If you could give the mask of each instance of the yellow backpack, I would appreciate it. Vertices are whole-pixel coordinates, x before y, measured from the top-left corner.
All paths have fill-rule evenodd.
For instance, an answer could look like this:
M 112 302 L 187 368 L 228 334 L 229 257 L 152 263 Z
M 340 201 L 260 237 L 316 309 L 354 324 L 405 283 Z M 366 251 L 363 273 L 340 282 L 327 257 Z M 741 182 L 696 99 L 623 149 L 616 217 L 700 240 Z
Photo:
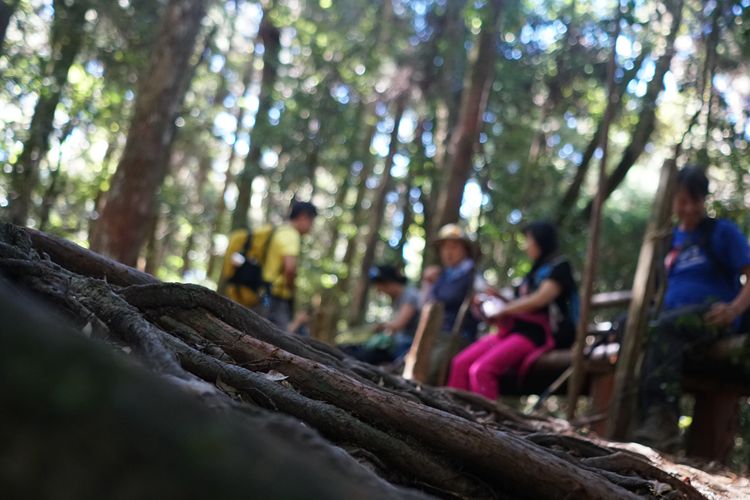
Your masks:
M 231 234 L 221 278 L 226 281 L 226 296 L 247 307 L 253 307 L 259 303 L 264 293 L 268 293 L 268 283 L 263 280 L 263 269 L 275 228 L 269 224 L 254 230 L 239 230 Z

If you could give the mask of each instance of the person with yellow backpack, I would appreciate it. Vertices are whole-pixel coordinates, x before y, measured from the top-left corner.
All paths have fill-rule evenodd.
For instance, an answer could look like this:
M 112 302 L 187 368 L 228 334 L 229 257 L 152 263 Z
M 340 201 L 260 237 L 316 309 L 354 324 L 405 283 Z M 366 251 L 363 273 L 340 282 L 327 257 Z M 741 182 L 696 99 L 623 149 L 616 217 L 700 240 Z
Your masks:
M 219 291 L 232 300 L 259 313 L 280 328 L 286 330 L 291 319 L 298 259 L 300 254 L 301 237 L 312 229 L 317 210 L 311 202 L 293 202 L 288 219 L 284 224 L 275 227 L 270 224 L 263 225 L 254 230 L 242 229 L 231 232 L 222 268 Z

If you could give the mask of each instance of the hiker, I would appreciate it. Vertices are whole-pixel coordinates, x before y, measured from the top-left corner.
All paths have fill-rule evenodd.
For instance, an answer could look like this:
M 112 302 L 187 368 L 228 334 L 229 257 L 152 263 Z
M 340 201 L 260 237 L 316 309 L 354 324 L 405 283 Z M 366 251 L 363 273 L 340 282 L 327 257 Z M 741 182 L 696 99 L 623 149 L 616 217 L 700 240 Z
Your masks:
M 370 281 L 379 292 L 389 297 L 392 305 L 393 317 L 388 321 L 380 323 L 374 326 L 375 335 L 364 344 L 341 346 L 342 350 L 356 358 L 372 364 L 392 363 L 406 354 L 412 344 L 419 320 L 420 298 L 419 291 L 408 283 L 407 279 L 398 268 L 390 265 L 378 265 L 370 269 L 369 274 Z
M 477 321 L 469 309 L 476 275 L 475 253 L 474 242 L 464 229 L 456 224 L 447 224 L 440 229 L 435 242 L 442 267 L 441 271 L 429 294 L 428 302 L 444 304 L 443 323 L 432 347 L 428 383 L 434 385 L 443 383 L 440 379 L 446 365 L 455 352 L 466 347 L 475 340 L 477 329 Z
M 679 444 L 678 420 L 683 360 L 686 351 L 747 327 L 743 322 L 750 302 L 750 249 L 746 238 L 735 224 L 727 220 L 708 218 L 704 204 L 709 193 L 709 182 L 702 168 L 689 165 L 678 172 L 672 207 L 677 222 L 665 261 L 666 287 L 661 314 L 650 324 L 640 386 L 640 398 L 641 421 L 633 436 L 635 441 L 666 451 L 673 451 Z M 742 274 L 748 279 L 742 287 L 740 280 Z
M 526 242 L 526 253 L 533 263 L 531 270 L 516 290 L 516 298 L 496 307 L 488 321 L 496 325 L 498 329 L 462 351 L 453 359 L 448 386 L 474 392 L 494 401 L 499 395 L 499 377 L 514 368 L 521 379 L 533 362 L 543 353 L 555 347 L 569 347 L 574 339 L 578 310 L 578 293 L 570 265 L 564 257 L 558 255 L 558 237 L 556 227 L 549 222 L 534 222 L 522 229 Z
M 234 301 L 254 310 L 285 331 L 292 317 L 297 262 L 300 254 L 301 236 L 310 232 L 317 213 L 315 206 L 309 202 L 295 201 L 292 206 L 287 221 L 283 224 L 275 227 L 267 224 L 251 231 L 244 229 L 233 232 L 230 237 L 223 265 L 220 291 Z

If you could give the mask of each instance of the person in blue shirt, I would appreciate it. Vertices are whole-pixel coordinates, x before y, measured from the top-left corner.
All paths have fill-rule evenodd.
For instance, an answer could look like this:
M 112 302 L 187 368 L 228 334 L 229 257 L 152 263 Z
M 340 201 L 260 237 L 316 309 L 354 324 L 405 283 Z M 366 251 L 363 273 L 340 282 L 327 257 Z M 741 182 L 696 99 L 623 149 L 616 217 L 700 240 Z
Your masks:
M 448 224 L 441 228 L 435 241 L 442 267 L 441 273 L 432 288 L 428 301 L 442 303 L 444 307 L 443 323 L 432 349 L 428 383 L 435 385 L 443 382 L 438 378 L 454 353 L 470 345 L 476 338 L 478 322 L 468 308 L 471 298 L 476 273 L 474 255 L 474 241 L 458 224 Z M 454 338 L 453 332 L 459 334 Z
M 689 166 L 679 171 L 671 209 L 679 222 L 673 231 L 671 244 L 664 263 L 666 272 L 666 290 L 661 314 L 651 325 L 643 367 L 640 387 L 641 423 L 634 435 L 634 440 L 669 452 L 679 444 L 678 421 L 678 404 L 681 393 L 680 383 L 684 356 L 687 350 L 745 328 L 744 319 L 750 303 L 750 252 L 747 239 L 735 224 L 727 220 L 710 218 L 706 215 L 705 202 L 709 192 L 709 182 L 701 167 Z M 743 274 L 746 280 L 743 287 L 740 278 Z

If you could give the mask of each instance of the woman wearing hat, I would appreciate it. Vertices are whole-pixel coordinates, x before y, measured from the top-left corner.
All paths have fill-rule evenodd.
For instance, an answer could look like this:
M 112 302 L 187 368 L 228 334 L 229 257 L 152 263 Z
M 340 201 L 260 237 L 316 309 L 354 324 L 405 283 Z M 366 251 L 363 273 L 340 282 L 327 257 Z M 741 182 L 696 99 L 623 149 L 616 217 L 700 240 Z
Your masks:
M 359 345 L 341 346 L 343 351 L 362 361 L 374 364 L 390 363 L 400 358 L 410 349 L 419 320 L 420 294 L 417 289 L 409 285 L 407 279 L 398 268 L 388 265 L 379 265 L 371 268 L 369 274 L 370 281 L 377 290 L 390 298 L 394 315 L 389 321 L 378 323 L 374 328 L 377 334 L 364 344 Z
M 527 370 L 540 355 L 556 346 L 561 347 L 569 346 L 573 339 L 578 312 L 578 294 L 571 268 L 567 260 L 557 255 L 558 241 L 556 226 L 546 222 L 534 222 L 522 230 L 526 239 L 526 253 L 533 263 L 532 268 L 516 291 L 517 298 L 505 304 L 487 320 L 498 326 L 498 331 L 486 336 L 457 355 L 452 362 L 448 386 L 471 391 L 493 400 L 499 396 L 499 378 L 508 371 L 516 369 L 521 379 Z
M 442 382 L 439 378 L 441 370 L 455 350 L 464 348 L 475 340 L 477 328 L 477 321 L 464 305 L 471 294 L 475 277 L 474 242 L 458 224 L 447 224 L 440 229 L 435 243 L 442 266 L 442 270 L 431 292 L 429 301 L 442 303 L 444 307 L 444 317 L 441 331 L 433 344 L 428 382 L 434 385 Z

